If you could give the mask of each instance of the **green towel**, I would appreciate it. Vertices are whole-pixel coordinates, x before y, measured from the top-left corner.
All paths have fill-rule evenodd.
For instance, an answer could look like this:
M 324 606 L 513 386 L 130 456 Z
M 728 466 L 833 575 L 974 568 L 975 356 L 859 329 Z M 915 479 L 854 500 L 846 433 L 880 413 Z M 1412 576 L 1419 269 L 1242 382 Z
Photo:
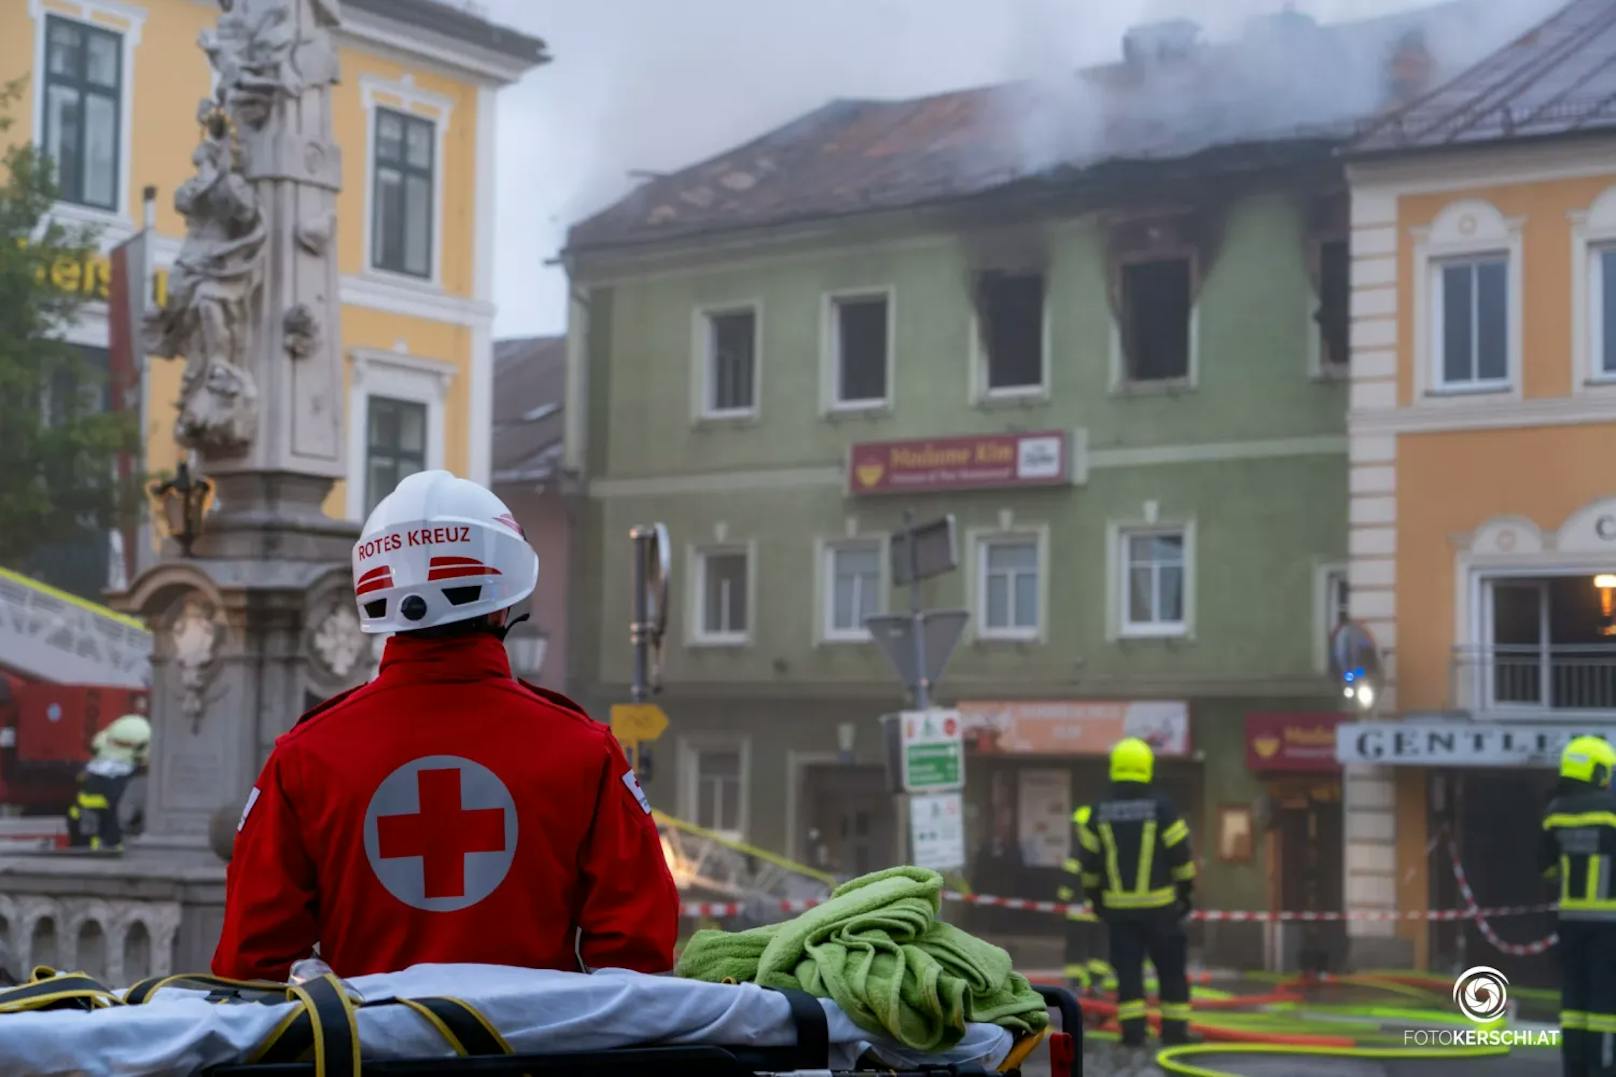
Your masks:
M 1044 1001 L 1012 967 L 1007 952 L 936 919 L 944 880 L 934 871 L 912 867 L 898 867 L 857 878 L 836 889 L 827 902 L 790 921 L 735 933 L 710 930 L 697 931 L 683 950 L 676 973 L 682 977 L 717 982 L 727 979 L 775 988 L 794 988 L 835 1001 L 857 1024 L 920 1051 L 942 1050 L 958 1042 L 970 1022 L 995 1023 L 1021 1036 L 1041 1029 L 1048 1023 Z

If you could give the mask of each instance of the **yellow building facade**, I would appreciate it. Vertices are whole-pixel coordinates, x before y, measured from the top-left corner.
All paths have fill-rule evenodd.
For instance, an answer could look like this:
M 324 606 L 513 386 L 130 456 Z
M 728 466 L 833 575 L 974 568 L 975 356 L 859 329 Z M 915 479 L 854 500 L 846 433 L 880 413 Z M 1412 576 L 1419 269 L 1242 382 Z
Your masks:
M 1475 97 L 1496 73 L 1488 62 L 1366 141 L 1352 164 L 1352 382 L 1350 411 L 1349 608 L 1381 648 L 1385 677 L 1374 714 L 1344 735 L 1347 902 L 1361 914 L 1465 906 L 1451 862 L 1457 856 L 1482 907 L 1547 901 L 1533 861 L 1538 822 L 1560 748 L 1574 732 L 1595 732 L 1616 739 L 1616 153 L 1608 123 L 1570 101 L 1539 101 L 1535 84 L 1516 84 L 1509 99 Z M 1501 950 L 1473 927 L 1362 919 L 1349 927 L 1365 961 L 1446 962 L 1468 952 L 1470 963 L 1534 960 L 1530 944 L 1553 927 L 1545 913 L 1498 919 L 1488 927 L 1511 948 Z M 1542 39 L 1527 35 L 1497 58 L 1515 64 Z M 1601 60 L 1572 53 L 1559 61 L 1569 70 Z M 1551 127 L 1522 132 L 1535 115 Z
M 439 466 L 487 483 L 492 386 L 492 283 L 497 100 L 499 91 L 545 60 L 543 43 L 436 0 L 344 0 L 339 34 L 341 74 L 332 99 L 333 133 L 343 155 L 337 218 L 347 475 L 332 492 L 325 507 L 331 516 L 360 519 L 400 476 Z M 143 223 L 143 189 L 156 187 L 152 266 L 158 298 L 185 227 L 172 205 L 173 192 L 191 174 L 198 102 L 211 93 L 211 70 L 197 38 L 218 19 L 218 4 L 201 0 L 13 0 L 0 6 L 0 80 L 27 80 L 9 135 L 41 145 L 56 160 L 62 195 L 56 216 L 97 227 L 103 252 L 133 234 Z M 151 359 L 146 366 L 142 420 L 147 472 L 171 471 L 179 457 L 172 433 L 182 362 Z M 93 353 L 108 346 L 105 258 L 54 272 L 58 286 L 80 288 L 92 298 L 70 338 Z

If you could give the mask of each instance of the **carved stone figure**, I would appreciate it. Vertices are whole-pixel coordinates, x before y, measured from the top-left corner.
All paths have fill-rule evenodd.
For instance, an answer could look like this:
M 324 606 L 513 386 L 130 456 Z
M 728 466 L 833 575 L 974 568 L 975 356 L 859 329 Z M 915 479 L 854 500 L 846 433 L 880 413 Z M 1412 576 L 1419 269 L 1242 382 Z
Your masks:
M 286 311 L 283 320 L 283 331 L 286 351 L 295 359 L 306 358 L 314 352 L 319 342 L 319 325 L 313 311 L 307 304 L 299 303 Z
M 242 174 L 231 121 L 218 101 L 202 101 L 197 112 L 205 136 L 191 157 L 197 172 L 175 192 L 175 208 L 187 221 L 186 235 L 170 275 L 169 294 L 164 307 L 147 315 L 147 348 L 153 354 L 186 359 L 175 437 L 182 445 L 220 456 L 241 453 L 251 445 L 258 427 L 257 389 L 247 365 L 249 303 L 260 286 L 267 231 L 253 186 Z

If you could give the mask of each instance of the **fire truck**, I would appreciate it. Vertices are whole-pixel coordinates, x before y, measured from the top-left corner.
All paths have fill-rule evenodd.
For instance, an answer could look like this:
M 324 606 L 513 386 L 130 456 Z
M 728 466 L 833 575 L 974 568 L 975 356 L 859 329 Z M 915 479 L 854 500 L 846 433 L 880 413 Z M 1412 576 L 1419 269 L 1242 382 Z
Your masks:
M 146 713 L 150 670 L 151 635 L 138 620 L 0 567 L 0 838 L 37 838 L 23 817 L 57 816 L 72 799 L 78 772 L 91 757 L 90 741 L 101 728 L 125 713 Z

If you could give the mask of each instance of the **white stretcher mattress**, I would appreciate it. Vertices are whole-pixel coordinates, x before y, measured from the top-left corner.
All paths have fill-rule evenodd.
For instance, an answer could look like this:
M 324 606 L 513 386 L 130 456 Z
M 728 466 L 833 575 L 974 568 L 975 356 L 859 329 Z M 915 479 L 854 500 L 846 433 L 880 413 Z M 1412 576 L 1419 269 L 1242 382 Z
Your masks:
M 796 1042 L 787 999 L 751 984 L 721 985 L 607 969 L 588 974 L 463 964 L 415 966 L 398 973 L 356 977 L 348 982 L 367 1002 L 448 994 L 474 1004 L 519 1054 L 588 1052 L 651 1044 L 700 1044 L 742 1047 L 786 1046 Z M 0 1015 L 0 1071 L 9 1077 L 181 1074 L 241 1060 L 263 1041 L 296 1004 L 216 1004 L 205 1001 L 202 992 L 166 987 L 143 1005 L 101 1009 L 25 1012 Z M 1010 1053 L 1012 1035 L 996 1025 L 972 1024 L 962 1042 L 946 1052 L 922 1055 L 860 1028 L 832 1001 L 820 1000 L 828 1018 L 832 1068 L 848 1068 L 870 1048 L 895 1067 L 923 1062 L 998 1065 Z M 402 1005 L 359 1009 L 357 1019 L 365 1057 L 379 1059 L 450 1057 L 454 1052 L 425 1020 Z

